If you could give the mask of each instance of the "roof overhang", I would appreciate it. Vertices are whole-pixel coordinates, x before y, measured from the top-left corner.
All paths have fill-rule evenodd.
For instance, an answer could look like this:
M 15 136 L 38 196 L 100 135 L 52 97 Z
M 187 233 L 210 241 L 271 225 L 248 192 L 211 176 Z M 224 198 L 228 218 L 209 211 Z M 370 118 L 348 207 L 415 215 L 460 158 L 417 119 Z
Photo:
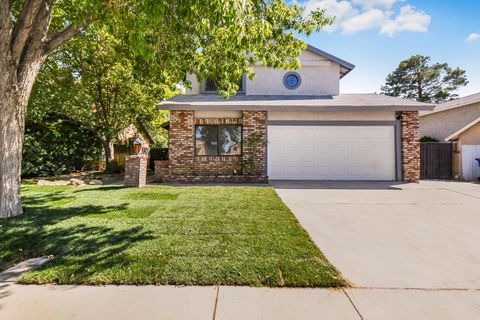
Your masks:
M 468 106 L 478 103 L 480 103 L 480 93 L 475 93 L 477 94 L 474 94 L 457 99 L 440 104 L 435 107 L 435 109 L 429 112 L 424 112 L 419 116 L 425 116 L 438 113 L 441 112 Z
M 243 111 L 248 110 L 271 111 L 428 111 L 433 109 L 435 105 L 429 104 L 375 94 L 346 94 L 348 95 L 328 96 L 291 96 L 273 95 L 269 96 L 261 95 L 239 95 L 226 99 L 217 95 L 180 95 L 172 99 L 158 103 L 157 108 L 165 110 L 206 110 L 210 111 L 221 110 L 232 110 Z
M 309 44 L 307 46 L 307 50 L 308 50 L 316 54 L 334 62 L 340 65 L 340 78 L 342 78 L 355 68 L 355 65 L 337 57 L 324 51 L 313 46 Z

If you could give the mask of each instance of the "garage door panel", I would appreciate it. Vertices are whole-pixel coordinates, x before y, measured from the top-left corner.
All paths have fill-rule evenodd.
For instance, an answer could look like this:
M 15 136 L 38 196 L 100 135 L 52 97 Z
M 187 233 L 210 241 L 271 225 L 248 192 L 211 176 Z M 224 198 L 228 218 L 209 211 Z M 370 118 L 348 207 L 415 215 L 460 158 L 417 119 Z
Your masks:
M 395 135 L 393 126 L 370 127 L 356 126 L 268 126 L 268 173 L 271 179 L 345 180 L 395 180 Z

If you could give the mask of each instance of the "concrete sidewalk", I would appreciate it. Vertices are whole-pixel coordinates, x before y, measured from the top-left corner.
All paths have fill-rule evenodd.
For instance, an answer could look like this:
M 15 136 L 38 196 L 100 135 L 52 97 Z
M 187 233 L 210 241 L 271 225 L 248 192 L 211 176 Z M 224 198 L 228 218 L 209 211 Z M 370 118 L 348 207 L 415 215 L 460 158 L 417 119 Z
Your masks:
M 183 287 L 161 286 L 28 286 L 3 283 L 0 287 L 0 319 L 44 320 L 59 319 L 204 319 L 326 319 L 330 320 L 343 319 L 377 319 L 381 320 L 412 319 L 480 319 L 480 291 L 421 290 L 375 289 L 281 289 L 238 287 Z
M 18 285 L 15 283 L 21 273 L 45 263 L 48 259 L 39 258 L 28 260 L 0 273 L 0 319 L 16 320 L 85 319 L 213 319 L 326 319 L 330 320 L 343 319 L 349 320 L 376 319 L 382 320 L 419 319 L 480 319 L 480 290 L 431 290 L 348 288 L 342 289 L 259 288 L 218 286 L 192 287 L 157 286 L 59 286 L 53 285 L 31 286 Z
M 413 319 L 480 319 L 480 290 L 433 290 L 346 288 L 340 289 L 260 288 L 217 286 L 193 287 L 155 286 L 59 286 L 53 285 L 31 286 L 17 285 L 15 282 L 22 273 L 45 263 L 48 259 L 39 258 L 28 260 L 0 273 L 0 319 L 16 320 L 85 319 L 213 319 L 239 320 L 244 319 L 324 319 L 332 320 L 341 319 L 349 320 L 376 319 L 382 320 Z

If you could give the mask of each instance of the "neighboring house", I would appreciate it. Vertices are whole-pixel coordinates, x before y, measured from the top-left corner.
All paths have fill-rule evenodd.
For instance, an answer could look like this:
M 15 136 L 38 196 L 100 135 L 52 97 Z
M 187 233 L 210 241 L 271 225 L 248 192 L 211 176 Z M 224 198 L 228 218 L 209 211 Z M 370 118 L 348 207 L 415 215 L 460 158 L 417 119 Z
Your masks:
M 120 132 L 117 139 L 116 143 L 124 145 L 131 144 L 134 140 L 136 138 L 137 134 L 141 136 L 144 141 L 146 147 L 150 147 L 150 145 L 154 144 L 154 140 L 150 133 L 143 124 L 139 122 L 136 124 L 132 124 Z
M 476 178 L 478 174 L 478 164 L 474 159 L 480 157 L 480 93 L 479 93 L 437 105 L 433 111 L 425 112 L 421 112 L 420 117 L 420 136 L 429 136 L 441 142 L 447 141 L 457 141 L 457 150 L 460 151 L 461 159 L 456 166 L 455 171 L 461 173 L 463 179 L 468 180 Z
M 259 65 L 255 67 L 256 77 L 252 80 L 243 78 L 237 95 L 226 100 L 216 94 L 215 80 L 198 81 L 193 75 L 188 77 L 192 84 L 191 89 L 184 94 L 159 103 L 158 108 L 171 111 L 169 127 L 169 160 L 158 165 L 157 175 L 165 181 L 188 182 L 265 182 L 269 179 L 280 180 L 395 180 L 418 181 L 420 168 L 418 133 L 419 110 L 433 110 L 433 105 L 376 94 L 340 94 L 340 80 L 354 69 L 354 65 L 318 49 L 309 45 L 300 58 L 302 67 L 295 71 L 272 69 Z

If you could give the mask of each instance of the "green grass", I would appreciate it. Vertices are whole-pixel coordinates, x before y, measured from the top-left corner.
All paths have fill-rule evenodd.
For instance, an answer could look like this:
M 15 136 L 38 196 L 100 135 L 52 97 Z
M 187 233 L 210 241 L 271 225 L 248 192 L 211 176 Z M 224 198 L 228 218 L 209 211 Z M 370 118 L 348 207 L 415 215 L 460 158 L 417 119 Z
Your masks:
M 132 284 L 223 285 L 316 287 L 333 287 L 345 285 L 345 281 L 314 244 L 289 210 L 281 201 L 271 187 L 173 187 L 159 186 L 140 189 L 105 186 L 70 187 L 30 186 L 25 185 L 22 190 L 25 213 L 19 217 L 0 220 L 0 270 L 26 259 L 46 255 L 53 255 L 54 259 L 38 269 L 23 275 L 19 282 L 31 284 L 46 283 L 69 284 Z

